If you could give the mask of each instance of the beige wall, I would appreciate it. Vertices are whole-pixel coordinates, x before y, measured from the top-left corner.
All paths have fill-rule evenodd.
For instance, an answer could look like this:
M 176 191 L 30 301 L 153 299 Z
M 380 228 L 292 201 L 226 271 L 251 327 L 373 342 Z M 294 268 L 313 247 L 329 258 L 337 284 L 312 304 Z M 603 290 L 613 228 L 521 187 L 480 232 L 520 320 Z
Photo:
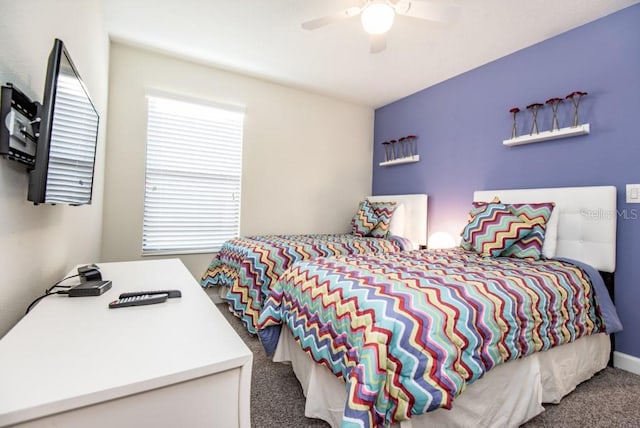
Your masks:
M 0 225 L 0 337 L 21 318 L 29 303 L 55 282 L 64 276 L 74 265 L 99 260 L 101 234 L 105 135 L 106 125 L 109 45 L 97 0 L 30 0 L 26 1 L 0 0 L 0 83 L 11 82 L 34 100 L 42 101 L 48 56 L 55 37 L 63 40 L 90 93 L 101 116 L 101 128 L 99 134 L 93 205 L 80 207 L 34 205 L 27 201 L 28 174 L 25 168 L 12 161 L 0 159 L 0 206 L 2 210 Z
M 373 109 L 247 77 L 112 42 L 110 64 L 108 147 L 106 159 L 103 259 L 109 261 L 141 259 L 146 117 L 145 90 L 151 89 L 228 104 L 244 106 L 246 110 L 244 135 L 241 213 L 241 234 L 342 232 L 347 230 L 358 201 L 371 191 L 373 120 Z M 212 254 L 180 256 L 194 276 L 198 277 L 205 271 Z

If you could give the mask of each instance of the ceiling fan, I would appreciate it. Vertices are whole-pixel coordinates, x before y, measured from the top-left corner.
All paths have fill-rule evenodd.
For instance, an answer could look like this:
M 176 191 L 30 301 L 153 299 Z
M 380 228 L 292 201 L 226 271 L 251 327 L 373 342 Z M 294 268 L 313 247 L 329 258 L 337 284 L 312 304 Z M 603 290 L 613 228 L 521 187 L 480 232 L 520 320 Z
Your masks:
M 432 21 L 447 22 L 452 19 L 457 11 L 457 6 L 441 2 L 433 2 L 426 0 L 362 0 L 360 6 L 353 6 L 342 10 L 334 14 L 310 20 L 302 23 L 302 28 L 308 30 L 314 30 L 324 26 L 360 15 L 362 25 L 364 29 L 370 36 L 370 53 L 379 53 L 386 48 L 386 33 L 391 29 L 396 15 Z

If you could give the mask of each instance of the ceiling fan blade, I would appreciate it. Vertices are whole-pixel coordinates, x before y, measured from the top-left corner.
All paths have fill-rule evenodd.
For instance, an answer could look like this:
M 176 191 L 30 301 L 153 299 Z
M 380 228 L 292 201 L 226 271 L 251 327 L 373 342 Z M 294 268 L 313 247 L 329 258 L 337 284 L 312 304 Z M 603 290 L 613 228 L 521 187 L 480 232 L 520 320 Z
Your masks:
M 387 44 L 386 33 L 381 34 L 374 34 L 370 35 L 370 53 L 374 54 L 382 51 L 386 49 Z
M 413 0 L 400 0 L 395 3 L 396 12 L 401 15 L 426 20 L 441 22 L 450 22 L 454 20 L 457 15 L 459 10 L 459 6 L 452 4 L 448 4 L 440 2 Z
M 321 27 L 346 19 L 356 16 L 361 12 L 361 7 L 351 7 L 346 9 L 345 9 L 340 12 L 335 14 L 322 17 L 307 21 L 301 24 L 302 28 L 308 30 L 314 30 Z

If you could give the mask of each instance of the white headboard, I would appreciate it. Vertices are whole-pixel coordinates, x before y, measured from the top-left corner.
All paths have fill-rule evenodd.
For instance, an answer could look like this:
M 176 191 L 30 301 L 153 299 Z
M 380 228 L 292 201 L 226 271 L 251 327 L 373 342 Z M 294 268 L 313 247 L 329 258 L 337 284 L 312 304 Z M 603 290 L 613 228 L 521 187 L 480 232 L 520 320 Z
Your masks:
M 599 186 L 595 187 L 578 187 L 475 191 L 474 196 L 474 201 L 490 201 L 497 195 L 503 203 L 555 202 L 554 214 L 559 214 L 558 223 L 556 257 L 565 257 L 584 262 L 601 271 L 614 273 L 616 260 L 616 233 L 617 215 L 616 188 L 612 186 Z
M 419 248 L 419 245 L 427 245 L 427 217 L 428 195 L 424 194 L 409 194 L 405 195 L 391 195 L 369 196 L 365 199 L 375 202 L 380 202 L 389 201 L 404 205 L 405 215 L 405 221 L 403 237 L 407 238 L 412 242 L 415 249 Z

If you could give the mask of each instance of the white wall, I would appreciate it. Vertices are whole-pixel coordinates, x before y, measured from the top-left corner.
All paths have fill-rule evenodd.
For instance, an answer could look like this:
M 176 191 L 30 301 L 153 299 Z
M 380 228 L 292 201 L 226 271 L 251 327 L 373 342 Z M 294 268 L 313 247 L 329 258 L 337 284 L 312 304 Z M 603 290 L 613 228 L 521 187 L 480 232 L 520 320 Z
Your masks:
M 27 201 L 28 174 L 25 168 L 12 161 L 0 159 L 0 253 L 0 337 L 19 320 L 29 303 L 49 286 L 64 276 L 74 265 L 99 260 L 101 240 L 105 133 L 106 127 L 108 71 L 108 38 L 103 25 L 98 0 L 21 0 L 0 0 L 0 83 L 11 82 L 34 100 L 42 101 L 48 56 L 55 37 L 63 40 L 75 64 L 83 78 L 101 116 L 93 201 L 93 205 L 80 207 L 34 205 Z
M 108 145 L 106 159 L 103 259 L 109 261 L 141 259 L 146 115 L 145 89 L 153 89 L 223 103 L 244 106 L 246 110 L 244 136 L 241 211 L 241 234 L 343 232 L 348 230 L 350 220 L 360 199 L 371 192 L 371 176 L 373 125 L 373 112 L 370 108 L 294 89 L 112 42 L 110 65 Z M 181 256 L 182 260 L 197 278 L 205 271 L 212 254 Z

